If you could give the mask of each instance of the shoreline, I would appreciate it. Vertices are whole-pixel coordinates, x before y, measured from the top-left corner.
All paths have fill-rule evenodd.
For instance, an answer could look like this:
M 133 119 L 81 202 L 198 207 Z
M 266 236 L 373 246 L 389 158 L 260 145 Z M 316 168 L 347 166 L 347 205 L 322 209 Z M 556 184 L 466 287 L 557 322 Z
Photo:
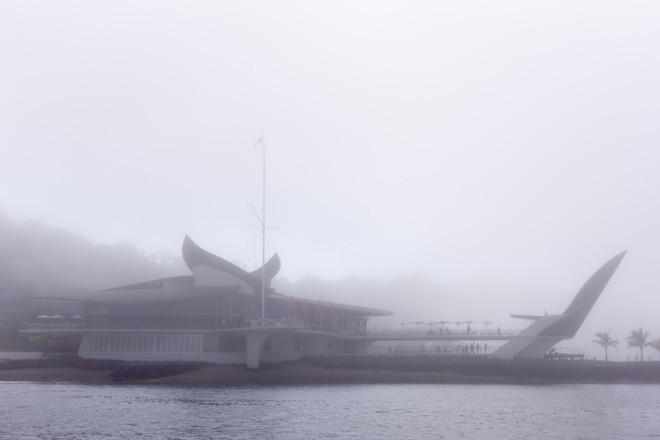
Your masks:
M 88 384 L 149 384 L 226 387 L 231 386 L 257 385 L 272 386 L 283 385 L 434 384 L 508 384 L 531 385 L 554 384 L 660 384 L 660 362 L 630 362 L 578 361 L 534 359 L 505 359 L 461 357 L 405 356 L 364 356 L 354 355 L 311 358 L 274 364 L 263 364 L 260 370 L 250 370 L 240 365 L 222 365 L 194 362 L 129 362 L 113 360 L 95 360 L 63 355 L 36 360 L 24 360 L 0 361 L 0 381 L 24 381 L 48 383 L 57 382 Z

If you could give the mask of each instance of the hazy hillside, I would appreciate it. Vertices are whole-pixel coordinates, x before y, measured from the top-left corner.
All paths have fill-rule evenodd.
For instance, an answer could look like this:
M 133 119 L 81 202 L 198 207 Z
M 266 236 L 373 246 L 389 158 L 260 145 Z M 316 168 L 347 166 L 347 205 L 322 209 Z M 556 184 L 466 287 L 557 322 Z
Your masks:
M 28 294 L 57 294 L 63 291 L 75 291 L 96 290 L 140 281 L 181 274 L 189 273 L 180 256 L 170 256 L 166 254 L 146 255 L 137 248 L 135 244 L 126 242 L 115 245 L 103 245 L 73 234 L 64 229 L 53 227 L 36 221 L 14 222 L 0 207 L 0 293 L 5 294 L 23 293 Z

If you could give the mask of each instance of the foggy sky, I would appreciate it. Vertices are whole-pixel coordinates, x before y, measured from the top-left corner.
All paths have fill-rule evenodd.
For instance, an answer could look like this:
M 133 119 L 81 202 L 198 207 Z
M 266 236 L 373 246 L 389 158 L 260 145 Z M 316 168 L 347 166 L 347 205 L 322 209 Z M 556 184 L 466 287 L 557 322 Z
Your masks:
M 472 310 L 451 314 L 486 320 L 493 311 L 480 306 L 486 301 L 500 313 L 561 313 L 584 282 L 601 265 L 623 249 L 629 252 L 586 323 L 583 340 L 593 339 L 593 332 L 611 328 L 619 342 L 618 357 L 626 357 L 625 335 L 642 324 L 660 338 L 660 233 L 660 146 L 660 7 L 654 2 L 556 2 L 532 5 L 527 2 L 225 2 L 38 2 L 4 1 L 0 6 L 0 203 L 14 219 L 37 218 L 103 243 L 133 242 L 150 253 L 162 249 L 178 255 L 185 232 L 206 249 L 252 269 L 259 265 L 259 232 L 249 204 L 261 209 L 261 150 L 252 146 L 263 133 L 268 154 L 268 195 L 269 253 L 279 252 L 283 262 L 281 275 L 293 280 L 309 272 L 329 279 L 353 274 L 381 278 L 418 273 L 444 283 L 481 287 L 462 297 Z M 483 299 L 513 286 L 505 304 Z M 535 286 L 529 294 L 545 293 L 532 301 L 522 286 Z

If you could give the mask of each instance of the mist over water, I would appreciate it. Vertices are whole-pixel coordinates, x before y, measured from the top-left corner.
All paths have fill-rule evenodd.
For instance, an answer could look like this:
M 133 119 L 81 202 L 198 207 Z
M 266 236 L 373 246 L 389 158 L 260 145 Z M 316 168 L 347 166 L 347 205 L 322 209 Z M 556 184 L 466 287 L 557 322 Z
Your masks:
M 660 430 L 660 388 L 656 385 L 563 385 L 541 386 L 451 385 L 389 385 L 219 388 L 142 386 L 107 386 L 0 382 L 0 391 L 4 397 L 0 402 L 3 421 L 0 425 L 0 439 L 57 439 L 72 438 L 99 439 L 284 439 L 416 439 L 420 438 L 521 439 L 539 438 L 550 439 L 626 439 L 655 438 Z

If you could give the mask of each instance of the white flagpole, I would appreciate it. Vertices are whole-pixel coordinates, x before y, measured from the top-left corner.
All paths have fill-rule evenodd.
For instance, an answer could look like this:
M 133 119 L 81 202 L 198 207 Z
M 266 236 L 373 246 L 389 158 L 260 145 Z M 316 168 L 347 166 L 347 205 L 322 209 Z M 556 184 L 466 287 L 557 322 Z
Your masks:
M 261 326 L 265 327 L 265 268 L 266 224 L 266 166 L 265 143 L 262 134 L 253 146 L 255 147 L 261 143 L 262 148 L 263 160 L 262 192 L 262 215 L 260 219 L 253 207 L 254 212 L 262 226 L 262 262 L 261 285 Z
M 263 148 L 263 177 L 262 200 L 262 284 L 261 282 L 262 288 L 262 326 L 265 326 L 265 257 L 266 235 L 266 165 L 265 144 L 262 137 L 260 137 Z

